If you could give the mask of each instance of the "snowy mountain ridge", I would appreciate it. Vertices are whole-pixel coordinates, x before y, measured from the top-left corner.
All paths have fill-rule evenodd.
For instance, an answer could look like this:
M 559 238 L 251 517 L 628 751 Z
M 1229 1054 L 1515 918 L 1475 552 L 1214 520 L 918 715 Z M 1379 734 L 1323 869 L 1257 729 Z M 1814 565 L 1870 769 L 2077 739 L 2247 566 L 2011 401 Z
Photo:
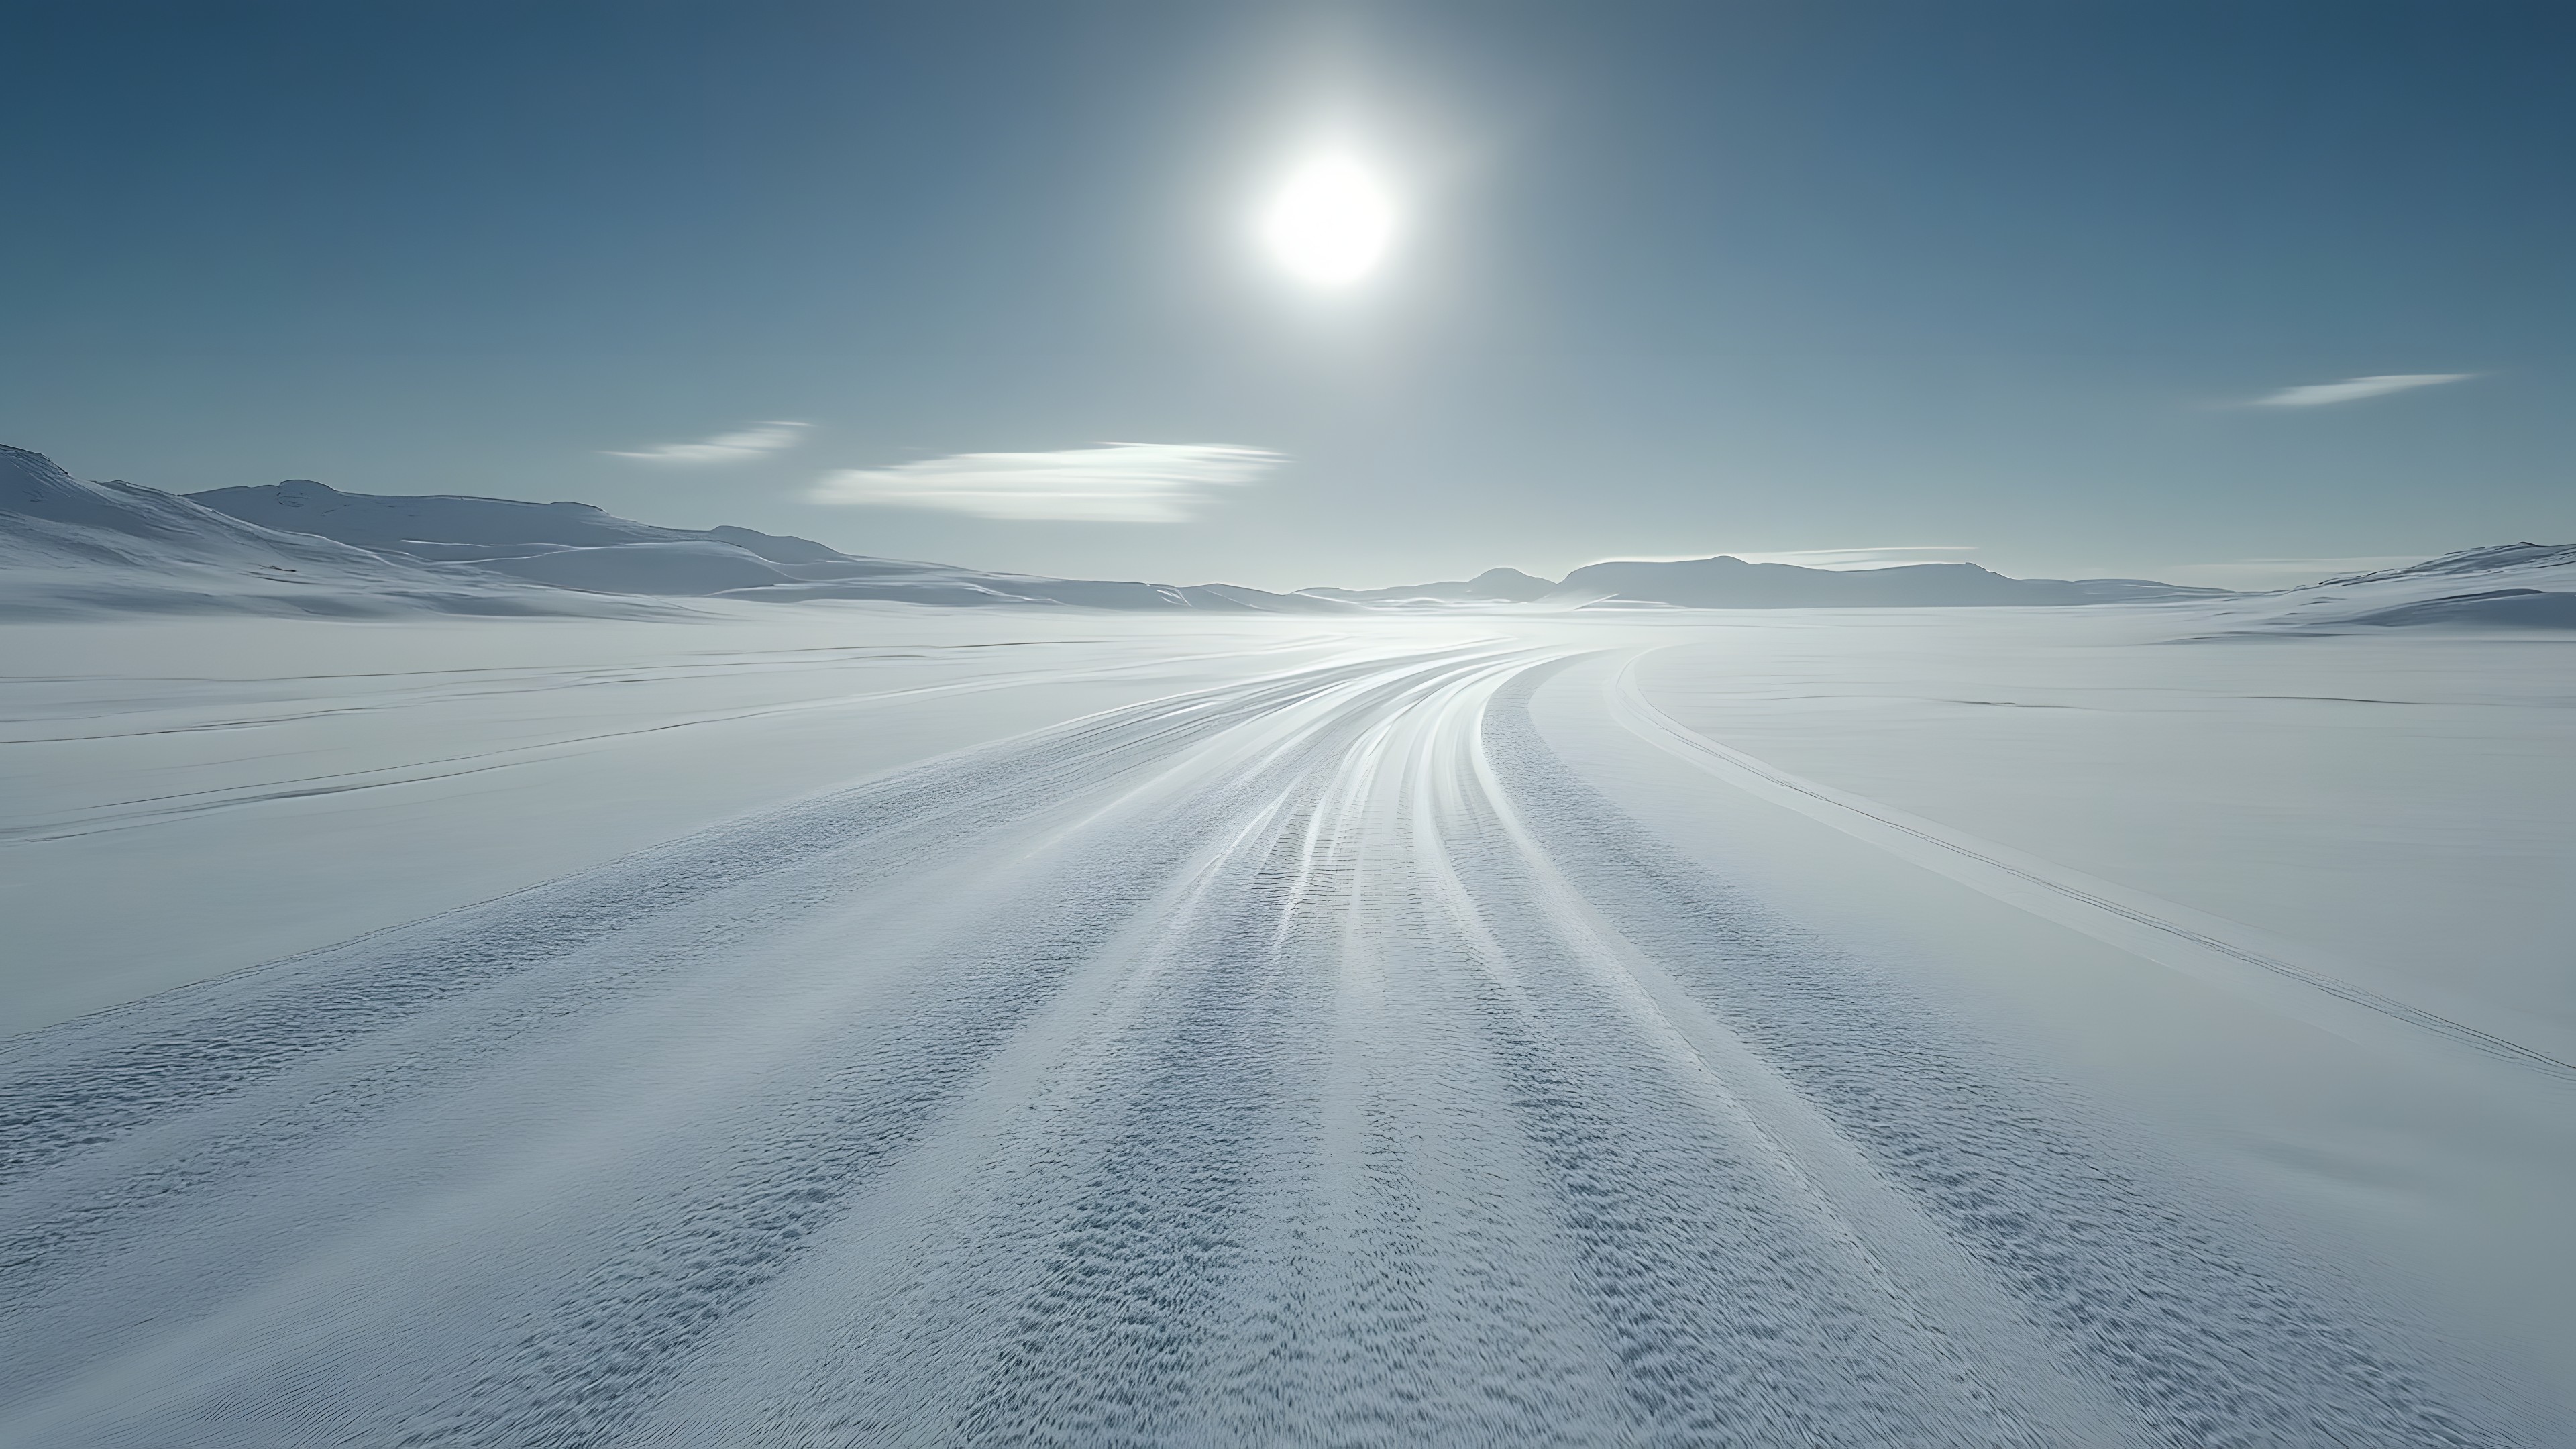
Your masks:
M 848 557 L 818 542 L 730 527 L 700 530 L 666 528 L 618 517 L 594 505 L 575 502 L 540 503 L 456 495 L 393 496 L 346 493 L 312 480 L 296 479 L 270 485 L 222 488 L 185 495 L 192 501 L 239 519 L 283 530 L 316 534 L 373 549 L 438 556 L 441 545 L 598 547 L 637 543 L 702 541 L 728 544 L 782 565 L 844 560 Z
M 0 615 L 78 615 L 90 612 L 231 610 L 348 615 L 404 612 L 507 613 L 546 612 L 541 603 L 471 572 L 386 556 L 306 533 L 284 531 L 234 518 L 164 491 L 119 481 L 91 482 L 74 478 L 41 454 L 0 445 Z
M 0 615 L 212 610 L 359 615 L 425 610 L 486 614 L 625 614 L 666 612 L 674 599 L 894 601 L 928 605 L 1300 613 L 1474 609 L 1712 609 L 2067 606 L 2206 602 L 2256 631 L 2427 625 L 2576 627 L 2576 545 L 2504 544 L 2257 596 L 2131 579 L 2021 579 L 1962 562 L 1831 571 L 1723 556 L 1677 561 L 1610 560 L 1575 569 L 1558 582 L 1500 567 L 1467 579 L 1366 590 L 1316 588 L 1285 595 L 1233 585 L 1066 579 L 846 554 L 813 540 L 737 528 L 679 529 L 628 520 L 589 504 L 443 495 L 353 494 L 307 479 L 178 495 L 127 482 L 82 482 L 39 454 L 0 445 Z
M 1367 590 L 1309 589 L 1308 594 L 1387 608 L 1433 608 L 1537 603 L 1554 608 L 1682 608 L 1729 609 L 1873 607 L 2048 606 L 2224 597 L 2228 591 L 2125 579 L 2064 580 L 2015 578 L 1966 563 L 1904 565 L 1870 569 L 1830 570 L 1779 563 L 1756 563 L 1722 555 L 1701 559 L 1666 561 L 1611 560 L 1576 568 L 1561 581 L 1551 581 L 1508 568 L 1491 569 L 1473 579 Z
M 778 600 L 873 599 L 949 606 L 1040 605 L 1120 609 L 1321 612 L 1344 606 L 1224 585 L 1178 586 L 984 572 L 940 564 L 847 555 L 815 541 L 734 527 L 688 530 L 640 523 L 583 503 L 538 503 L 457 495 L 392 496 L 345 493 L 311 480 L 213 490 L 189 498 L 231 516 L 320 535 L 389 555 L 470 566 L 529 584 L 590 593 Z
M 1570 572 L 1550 598 L 1667 604 L 1700 608 L 2080 605 L 2113 602 L 2218 597 L 2226 591 L 2122 579 L 2069 580 L 2013 578 L 1970 563 L 1925 563 L 1866 569 L 1830 570 L 1721 557 L 1674 562 L 1603 562 Z
M 639 523 L 588 505 L 439 495 L 411 497 L 345 493 L 309 479 L 180 495 L 125 482 L 93 483 L 74 478 L 41 454 L 0 445 L 0 616 L 139 611 L 224 611 L 364 615 L 418 611 L 495 614 L 630 614 L 662 612 L 677 598 L 878 600 L 947 606 L 1064 606 L 1129 610 L 1320 613 L 1347 611 L 1349 604 L 1224 585 L 1177 586 L 983 572 L 939 564 L 849 556 L 812 541 L 730 527 L 689 531 Z

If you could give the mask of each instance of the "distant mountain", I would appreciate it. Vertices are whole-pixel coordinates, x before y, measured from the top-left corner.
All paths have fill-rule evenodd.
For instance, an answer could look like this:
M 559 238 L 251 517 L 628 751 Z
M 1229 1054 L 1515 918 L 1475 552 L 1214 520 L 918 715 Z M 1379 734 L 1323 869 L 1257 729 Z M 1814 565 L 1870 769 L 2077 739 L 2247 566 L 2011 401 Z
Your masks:
M 1525 603 L 1542 599 L 1558 586 L 1550 582 L 1511 568 L 1497 567 L 1478 575 L 1475 579 L 1369 590 L 1315 588 L 1299 591 L 1307 595 L 1381 607 L 1444 607 L 1462 604 Z
M 76 480 L 40 454 L 0 445 L 0 614 L 39 615 L 126 609 L 216 609 L 343 614 L 432 609 L 454 612 L 527 612 L 537 605 L 472 573 L 383 556 L 320 537 L 262 527 L 159 490 L 122 482 Z
M 1829 570 L 1719 556 L 1685 561 L 1611 561 L 1578 568 L 1557 584 L 1511 569 L 1493 569 L 1472 580 L 1369 590 L 1311 589 L 1309 594 L 1382 607 L 1427 607 L 1535 602 L 1557 607 L 1671 607 L 1708 609 L 2056 605 L 2215 597 L 2226 591 L 2121 579 L 2072 581 L 2011 578 L 1971 564 L 1925 564 L 1854 570 Z
M 2016 579 L 1965 563 L 1830 571 L 1723 556 L 1674 562 L 1612 561 L 1582 567 L 1557 583 L 1504 567 L 1465 580 L 1368 590 L 1318 588 L 1285 595 L 1231 585 L 1072 580 L 849 555 L 813 541 L 729 527 L 693 530 L 646 525 L 581 503 L 345 493 L 309 479 L 176 495 L 131 483 L 78 481 L 38 453 L 0 446 L 0 615 L 215 609 L 348 615 L 403 612 L 636 614 L 668 610 L 676 597 L 750 600 L 869 599 L 932 605 L 1305 613 L 1531 607 L 1548 610 L 1646 608 L 1724 609 L 2085 605 L 2133 601 L 2223 600 L 2218 619 L 2241 632 L 2327 632 L 2380 627 L 2576 628 L 2576 545 L 2505 544 L 2265 595 L 2236 595 L 2140 580 Z
M 666 528 L 617 517 L 587 503 L 540 503 L 454 495 L 394 496 L 343 493 L 313 480 L 290 480 L 273 485 L 223 488 L 185 495 L 192 501 L 239 519 L 277 529 L 318 535 L 371 549 L 437 557 L 460 552 L 482 556 L 490 550 L 616 546 L 641 543 L 710 542 L 736 547 L 778 564 L 805 564 L 847 558 L 819 542 L 728 527 L 700 531 Z
M 871 599 L 938 605 L 1315 613 L 1351 611 L 1355 604 L 1219 584 L 1179 586 L 982 572 L 945 565 L 850 556 L 813 541 L 733 528 L 675 530 L 621 518 L 589 505 L 450 496 L 403 497 L 345 493 L 309 479 L 178 496 L 137 484 L 77 481 L 40 454 L 0 446 L 0 614 L 53 614 L 116 610 L 239 610 L 359 615 L 417 609 L 475 613 L 635 613 L 676 597 L 764 600 Z
M 578 502 L 541 503 L 451 495 L 393 496 L 344 493 L 310 479 L 221 489 L 189 495 L 189 500 L 244 522 L 326 538 L 391 558 L 460 565 L 525 583 L 589 593 L 700 597 L 749 590 L 832 593 L 811 586 L 883 580 L 895 596 L 919 602 L 1000 604 L 1014 598 L 981 586 L 965 572 L 931 564 L 851 558 L 818 543 L 739 529 L 684 530 L 639 523 Z
M 1548 597 L 1553 600 L 1609 601 L 1720 609 L 1766 608 L 2069 605 L 2218 596 L 2222 590 L 2189 588 L 2141 580 L 2109 579 L 2075 581 L 2012 578 L 1969 563 L 1921 564 L 1864 569 L 1830 570 L 1721 557 L 1673 562 L 1607 562 L 1576 569 Z
M 1224 585 L 1178 586 L 981 572 L 940 564 L 851 556 L 810 540 L 730 527 L 688 531 L 641 523 L 577 502 L 537 503 L 456 495 L 392 496 L 344 493 L 308 479 L 278 484 L 213 490 L 190 495 L 190 500 L 247 521 L 319 535 L 390 556 L 469 566 L 530 583 L 591 593 L 779 600 L 874 599 L 950 606 L 1039 604 L 1126 610 L 1196 609 L 1235 612 L 1319 612 L 1331 603 Z

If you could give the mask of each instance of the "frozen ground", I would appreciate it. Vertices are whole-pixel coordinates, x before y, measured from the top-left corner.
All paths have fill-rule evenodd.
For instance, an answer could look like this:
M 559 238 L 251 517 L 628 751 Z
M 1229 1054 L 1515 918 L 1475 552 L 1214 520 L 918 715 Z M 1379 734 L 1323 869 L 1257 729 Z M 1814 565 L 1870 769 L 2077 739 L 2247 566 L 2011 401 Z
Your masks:
M 645 620 L 180 618 L 0 623 L 0 860 L 9 1040 L 0 1044 L 0 1444 L 1234 1444 L 2549 1445 L 2576 1438 L 2576 1267 L 2561 1222 L 2576 1174 L 2576 1002 L 2561 881 L 2576 853 L 2570 635 L 2525 629 L 2244 634 L 2206 606 L 1812 614 L 1265 618 L 1032 613 L 817 604 Z

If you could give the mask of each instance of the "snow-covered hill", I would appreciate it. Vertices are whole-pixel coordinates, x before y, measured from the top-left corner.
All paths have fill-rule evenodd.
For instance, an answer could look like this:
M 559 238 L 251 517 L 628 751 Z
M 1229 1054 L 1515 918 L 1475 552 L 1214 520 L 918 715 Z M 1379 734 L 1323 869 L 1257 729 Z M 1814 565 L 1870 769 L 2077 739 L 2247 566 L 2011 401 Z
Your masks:
M 126 482 L 81 482 L 38 453 L 0 446 L 0 615 L 222 610 L 340 614 L 407 612 L 620 614 L 664 610 L 675 597 L 778 601 L 851 598 L 932 605 L 1298 613 L 1534 606 L 1542 609 L 2043 606 L 2209 600 L 2225 629 L 2267 631 L 2419 626 L 2576 628 L 2576 545 L 2507 544 L 2269 594 L 2239 596 L 2142 580 L 2017 579 L 1962 562 L 1836 571 L 1728 558 L 1593 563 L 1556 582 L 1500 567 L 1466 580 L 1366 590 L 1317 588 L 1284 595 L 1234 585 L 1067 579 L 850 555 L 811 540 L 733 527 L 677 529 L 633 521 L 584 503 L 346 493 L 310 479 L 176 495 Z
M 1424 608 L 1540 602 L 1552 608 L 1674 607 L 1715 609 L 2078 605 L 2220 596 L 2224 591 L 2124 579 L 2066 580 L 2012 578 L 1966 563 L 1906 565 L 1871 569 L 1833 570 L 1720 556 L 1678 561 L 1607 561 L 1578 568 L 1557 583 L 1507 568 L 1492 569 L 1473 579 L 1369 590 L 1313 589 L 1306 593 L 1379 607 Z
M 765 600 L 866 599 L 946 606 L 1065 606 L 1119 610 L 1319 613 L 1348 610 L 1350 603 L 1222 585 L 1174 586 L 1131 581 L 1070 580 L 846 555 L 817 542 L 729 527 L 688 531 L 635 522 L 588 505 L 451 496 L 402 497 L 345 493 L 309 479 L 180 495 L 128 483 L 83 483 L 38 453 L 0 447 L 0 615 L 227 610 L 355 614 L 431 609 L 475 613 L 633 613 L 677 597 Z
M 162 491 L 123 482 L 77 480 L 40 454 L 0 445 L 0 616 L 64 615 L 129 610 L 357 614 L 433 610 L 464 613 L 545 612 L 544 592 L 474 571 L 380 554 L 306 533 L 263 527 Z
M 940 564 L 847 555 L 815 541 L 733 527 L 689 530 L 639 523 L 578 502 L 539 503 L 465 496 L 384 496 L 344 493 L 309 479 L 191 494 L 193 500 L 238 518 L 319 535 L 390 555 L 465 564 L 539 585 L 594 593 L 768 599 L 873 599 L 939 605 L 1062 605 L 1111 609 L 1318 612 L 1337 607 L 1327 602 L 1218 585 L 1186 587 L 983 572 Z
M 2160 602 L 2205 605 L 2221 630 L 2231 632 L 2329 632 L 2363 628 L 2422 627 L 2576 629 L 2576 546 L 2520 542 L 2453 553 L 2406 567 L 2343 577 L 2289 589 L 2247 595 L 2133 579 L 2018 579 L 1965 563 L 1831 570 L 1720 557 L 1675 561 L 1610 561 L 1578 568 L 1557 583 L 1501 567 L 1471 579 L 1369 590 L 1311 589 L 1307 594 L 1382 609 L 1422 610 L 1532 604 L 1548 610 L 1645 608 L 1736 609 L 1891 607 L 2058 606 Z
M 1485 570 L 1474 579 L 1362 590 L 1319 587 L 1301 591 L 1311 596 L 1343 600 L 1378 607 L 1413 609 L 1537 602 L 1546 597 L 1558 587 L 1552 582 L 1506 566 Z
M 2012 578 L 1969 563 L 1929 563 L 1866 569 L 1830 570 L 1721 557 L 1667 562 L 1604 562 L 1572 571 L 1550 596 L 1554 599 L 1667 604 L 1700 608 L 1861 607 L 2067 605 L 2214 596 L 2221 592 L 2140 580 L 2102 579 L 2077 581 Z
M 2532 629 L 2576 629 L 2576 544 L 2548 545 L 2518 542 L 2455 552 L 2406 567 L 2340 577 L 2247 600 L 2251 627 L 2262 631 L 2343 632 L 2358 628 L 2425 627 Z
M 590 547 L 683 542 L 717 542 L 783 565 L 842 560 L 847 557 L 817 542 L 738 529 L 686 530 L 650 525 L 612 515 L 592 505 L 573 502 L 542 503 L 455 495 L 391 496 L 345 493 L 313 480 L 289 480 L 278 484 L 209 490 L 188 495 L 190 500 L 240 519 L 283 530 L 318 535 L 372 549 L 445 557 L 513 547 Z

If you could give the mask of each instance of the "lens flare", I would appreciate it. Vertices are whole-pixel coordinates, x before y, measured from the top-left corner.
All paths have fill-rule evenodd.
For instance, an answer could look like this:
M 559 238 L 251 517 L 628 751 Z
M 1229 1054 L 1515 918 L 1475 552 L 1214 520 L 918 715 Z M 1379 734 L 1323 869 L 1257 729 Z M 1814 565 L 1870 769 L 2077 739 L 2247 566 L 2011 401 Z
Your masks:
M 1374 270 L 1392 244 L 1396 227 L 1395 207 L 1386 187 L 1366 168 L 1348 157 L 1332 156 L 1311 161 L 1292 175 L 1262 214 L 1260 231 L 1269 251 L 1289 272 L 1312 285 L 1336 287 L 1352 284 Z

